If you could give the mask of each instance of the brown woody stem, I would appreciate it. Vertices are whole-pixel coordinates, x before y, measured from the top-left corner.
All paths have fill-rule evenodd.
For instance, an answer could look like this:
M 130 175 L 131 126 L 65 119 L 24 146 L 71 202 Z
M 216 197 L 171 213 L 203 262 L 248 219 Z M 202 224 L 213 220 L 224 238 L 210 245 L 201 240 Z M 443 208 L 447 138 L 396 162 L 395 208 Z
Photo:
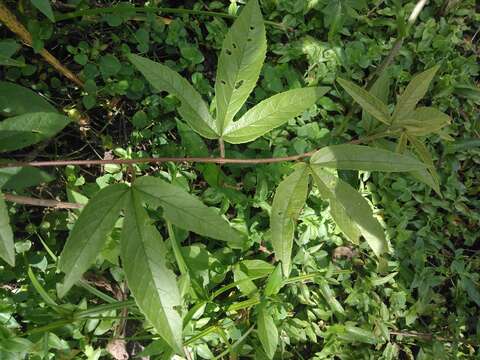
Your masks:
M 31 205 L 35 206 L 56 208 L 57 209 L 81 209 L 84 205 L 77 203 L 62 202 L 53 200 L 39 199 L 37 198 L 21 196 L 9 194 L 3 194 L 4 199 L 7 201 L 19 204 Z
M 28 30 L 18 20 L 14 14 L 0 1 L 0 22 L 3 22 L 6 26 L 8 28 L 20 38 L 26 45 L 31 46 L 33 42 L 32 37 Z M 40 52 L 40 55 L 61 74 L 82 88 L 84 86 L 83 82 L 72 72 L 67 68 L 56 58 L 52 54 L 43 48 Z
M 297 161 L 311 156 L 319 149 L 297 155 L 282 157 L 251 159 L 239 159 L 219 157 L 162 157 L 154 158 L 122 159 L 96 160 L 64 160 L 42 161 L 0 163 L 0 168 L 21 167 L 50 167 L 74 165 L 81 166 L 116 164 L 138 164 L 145 163 L 156 164 L 170 162 L 207 163 L 226 164 L 250 165 L 276 163 L 288 161 Z M 396 133 L 388 130 L 387 131 L 379 133 L 366 137 L 350 141 L 349 144 L 360 144 L 369 142 L 373 140 L 389 136 Z

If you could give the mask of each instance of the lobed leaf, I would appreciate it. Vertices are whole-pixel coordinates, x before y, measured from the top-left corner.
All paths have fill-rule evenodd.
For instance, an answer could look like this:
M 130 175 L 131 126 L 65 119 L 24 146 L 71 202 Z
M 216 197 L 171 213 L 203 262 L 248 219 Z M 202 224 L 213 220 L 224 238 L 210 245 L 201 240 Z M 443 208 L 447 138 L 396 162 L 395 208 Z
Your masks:
M 3 196 L 0 192 L 0 257 L 7 262 L 10 266 L 15 266 L 15 251 L 13 233 L 12 229 L 10 225 L 10 221 L 6 204 Z
M 8 118 L 0 122 L 0 152 L 4 152 L 16 150 L 32 145 L 52 137 L 58 133 L 70 123 L 71 119 L 65 116 L 51 112 L 38 112 L 34 113 L 28 113 Z
M 313 154 L 310 160 L 311 164 L 345 170 L 379 171 L 390 172 L 399 172 L 410 171 L 422 169 L 428 166 L 411 157 L 385 150 L 362 145 L 344 144 L 324 147 Z
M 390 114 L 389 110 L 386 104 L 378 98 L 365 90 L 359 86 L 349 81 L 339 78 L 338 77 L 337 81 L 345 90 L 362 108 L 364 110 L 372 116 L 381 122 L 385 124 L 390 125 L 391 121 Z
M 393 116 L 394 121 L 400 119 L 414 110 L 417 104 L 425 95 L 428 89 L 430 84 L 439 68 L 439 64 L 421 73 L 414 76 L 403 93 L 399 98 L 396 105 Z
M 358 230 L 365 239 L 377 257 L 379 257 L 387 251 L 388 246 L 382 226 L 374 216 L 369 204 L 357 191 L 345 182 L 333 175 L 321 169 L 320 165 L 311 165 L 312 174 L 321 192 L 322 196 L 324 196 L 331 202 L 335 202 L 337 207 L 336 212 L 340 211 L 344 212 L 344 216 L 348 216 L 351 220 L 358 228 Z
M 291 119 L 301 114 L 315 104 L 318 98 L 324 95 L 329 89 L 325 87 L 310 87 L 290 90 L 273 96 L 261 102 L 249 110 L 237 121 L 230 123 L 222 135 L 225 141 L 235 144 L 245 143 L 254 140 Z
M 94 261 L 100 252 L 116 222 L 124 205 L 124 202 L 129 189 L 127 185 L 123 184 L 113 184 L 99 191 L 85 206 L 71 231 L 60 257 L 58 268 L 65 273 L 64 283 L 59 287 L 59 297 L 63 297 L 68 291 L 81 277 Z
M 133 188 L 129 193 L 126 204 L 126 213 L 121 238 L 121 258 L 129 288 L 132 293 L 139 308 L 161 337 L 179 354 L 183 354 L 182 343 L 182 319 L 179 312 L 181 304 L 181 298 L 174 273 L 166 266 L 166 249 L 160 234 L 153 224 L 141 202 L 141 194 Z
M 277 188 L 273 201 L 270 220 L 271 224 L 271 240 L 276 259 L 281 262 L 284 276 L 288 276 L 290 272 L 291 257 L 295 225 L 301 210 L 305 203 L 308 191 L 309 173 L 309 169 L 306 164 L 300 163 L 292 174 L 291 174 L 281 182 Z
M 163 217 L 169 221 L 177 227 L 197 233 L 197 234 L 228 242 L 230 246 L 237 248 L 242 248 L 245 241 L 242 235 L 231 227 L 226 220 L 221 217 L 215 210 L 206 206 L 196 197 L 179 187 L 168 183 L 158 178 L 146 176 L 137 180 L 133 186 L 142 196 L 147 203 L 156 206 L 160 206 L 164 209 Z
M 201 96 L 187 80 L 171 69 L 166 66 L 143 57 L 129 53 L 128 58 L 132 63 L 144 76 L 150 83 L 155 88 L 159 91 L 166 91 L 176 96 L 180 100 L 181 105 L 178 111 L 183 118 L 196 132 L 205 137 L 210 139 L 214 139 L 218 138 L 218 131 L 216 125 L 209 112 L 207 105 Z
M 220 133 L 228 126 L 245 102 L 257 83 L 266 53 L 267 44 L 264 24 L 258 0 L 250 0 L 243 9 L 237 19 L 229 30 L 223 44 L 218 64 L 215 87 L 215 95 L 217 110 L 217 127 Z

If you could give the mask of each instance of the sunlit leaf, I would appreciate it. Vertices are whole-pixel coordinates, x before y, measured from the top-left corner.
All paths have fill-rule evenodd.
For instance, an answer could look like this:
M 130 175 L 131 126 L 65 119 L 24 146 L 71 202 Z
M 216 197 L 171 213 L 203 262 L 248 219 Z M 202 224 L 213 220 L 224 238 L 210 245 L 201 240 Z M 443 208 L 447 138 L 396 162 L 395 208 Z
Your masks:
M 418 136 L 424 136 L 438 131 L 449 124 L 451 120 L 449 116 L 434 108 L 428 107 L 420 107 L 395 122 L 395 127 L 400 127 L 406 130 L 410 134 Z
M 221 217 L 214 209 L 206 206 L 196 197 L 179 187 L 168 183 L 158 178 L 145 176 L 137 180 L 133 186 L 140 193 L 147 203 L 156 206 L 160 206 L 164 209 L 163 216 L 177 227 L 194 232 L 201 235 L 228 242 L 231 247 L 242 248 L 244 244 L 245 240 L 242 235 L 231 227 L 226 220 Z
M 323 279 L 319 279 L 316 281 L 319 286 L 320 293 L 333 312 L 338 315 L 345 315 L 345 311 L 343 307 L 337 299 L 336 299 L 334 291 L 331 289 L 327 282 Z
M 237 144 L 252 141 L 304 112 L 314 105 L 317 100 L 327 92 L 329 88 L 322 87 L 303 88 L 290 90 L 273 96 L 261 102 L 249 110 L 237 121 L 230 123 L 228 127 L 224 130 L 223 137 L 229 143 Z
M 388 101 L 390 92 L 390 83 L 391 78 L 388 71 L 383 71 L 382 73 L 372 86 L 368 92 L 372 95 L 376 97 L 384 103 L 388 105 Z M 368 134 L 372 130 L 375 124 L 374 119 L 369 113 L 362 109 L 362 123 Z
M 269 275 L 265 288 L 265 295 L 268 296 L 272 296 L 277 294 L 281 288 L 283 278 L 281 264 L 280 264 L 275 267 L 275 268 L 273 272 Z
M 250 0 L 242 10 L 240 15 L 229 30 L 227 35 L 223 43 L 222 50 L 219 58 L 215 86 L 215 94 L 217 109 L 217 127 L 221 134 L 226 126 L 232 121 L 235 115 L 243 105 L 254 88 L 258 79 L 265 57 L 267 45 L 266 40 L 265 29 L 260 7 L 257 0 Z
M 386 150 L 371 147 L 362 145 L 344 144 L 324 147 L 312 155 L 309 163 L 325 167 L 329 167 L 338 169 L 349 170 L 377 171 L 392 172 L 401 172 L 426 168 L 426 165 L 417 160 L 407 156 Z
M 278 331 L 272 317 L 269 313 L 267 308 L 265 304 L 261 304 L 256 308 L 258 309 L 257 320 L 257 325 L 258 337 L 263 348 L 265 352 L 269 359 L 273 359 L 275 353 L 278 345 Z
M 407 87 L 399 98 L 397 102 L 393 116 L 394 121 L 402 118 L 407 115 L 414 110 L 417 104 L 425 95 L 430 85 L 430 84 L 439 68 L 439 64 L 413 77 Z
M 181 105 L 178 111 L 185 121 L 197 132 L 201 135 L 207 138 L 212 139 L 218 138 L 218 134 L 216 125 L 209 112 L 207 105 L 200 95 L 188 81 L 177 73 L 166 66 L 143 57 L 131 54 L 127 57 L 134 65 L 145 77 L 156 90 L 169 92 L 174 95 L 181 101 Z
M 322 195 L 332 202 L 336 202 L 335 206 L 342 210 L 356 225 L 360 233 L 364 237 L 376 256 L 379 257 L 387 251 L 388 247 L 383 228 L 374 216 L 371 208 L 367 201 L 354 189 L 349 185 L 335 176 L 321 169 L 320 165 L 312 165 L 312 174 Z
M 88 203 L 83 210 L 71 231 L 60 257 L 59 265 L 59 269 L 65 273 L 63 285 L 59 289 L 59 296 L 63 297 L 74 284 L 80 279 L 82 275 L 92 264 L 102 249 L 120 214 L 121 209 L 123 208 L 126 195 L 129 189 L 127 185 L 121 184 L 115 184 L 107 187 L 99 191 Z
M 276 259 L 281 262 L 284 275 L 288 277 L 290 270 L 291 258 L 295 225 L 299 215 L 305 203 L 307 195 L 309 178 L 309 170 L 306 164 L 302 163 L 297 165 L 295 171 L 282 181 L 278 186 L 273 201 L 270 220 L 271 224 L 271 239 Z
M 180 315 L 181 298 L 174 273 L 166 266 L 166 249 L 160 234 L 153 224 L 142 204 L 141 197 L 137 190 L 133 189 L 126 203 L 126 211 L 121 240 L 121 257 L 129 288 L 133 295 L 140 309 L 159 334 L 177 353 L 182 354 L 182 319 Z
M 349 81 L 339 78 L 338 77 L 337 81 L 347 92 L 362 108 L 362 109 L 381 122 L 388 125 L 391 123 L 390 114 L 389 110 L 386 104 L 378 98 L 365 90 L 359 86 Z
M 242 270 L 241 268 L 238 264 L 233 267 L 234 282 L 238 282 L 237 286 L 241 293 L 246 296 L 251 297 L 256 293 L 258 292 L 258 288 L 257 287 L 247 274 L 243 271 Z

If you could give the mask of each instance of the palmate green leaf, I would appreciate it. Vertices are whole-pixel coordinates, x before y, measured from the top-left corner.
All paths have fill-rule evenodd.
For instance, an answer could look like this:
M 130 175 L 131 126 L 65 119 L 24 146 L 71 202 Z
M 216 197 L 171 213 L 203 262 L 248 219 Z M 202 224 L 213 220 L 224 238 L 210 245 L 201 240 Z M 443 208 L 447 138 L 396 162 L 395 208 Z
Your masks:
M 420 107 L 395 122 L 395 127 L 400 127 L 406 130 L 407 133 L 417 136 L 424 136 L 438 131 L 449 124 L 451 120 L 449 116 L 434 108 L 428 107 Z
M 387 251 L 388 247 L 383 228 L 374 216 L 371 208 L 367 201 L 353 188 L 349 185 L 335 176 L 325 171 L 318 165 L 311 165 L 312 174 L 319 189 L 322 195 L 326 197 L 331 202 L 335 202 L 337 207 L 336 211 L 344 211 L 344 216 L 348 216 L 351 220 L 358 228 L 358 230 L 365 239 L 377 257 L 379 257 Z
M 425 95 L 428 89 L 430 84 L 439 68 L 439 66 L 437 65 L 413 77 L 413 78 L 398 100 L 394 112 L 393 117 L 394 121 L 402 118 L 407 115 L 414 110 L 417 104 Z
M 198 133 L 206 138 L 213 139 L 218 138 L 219 134 L 215 123 L 209 112 L 207 105 L 201 96 L 187 80 L 171 69 L 166 66 L 137 55 L 131 54 L 127 57 L 132 63 L 145 77 L 156 90 L 169 92 L 174 95 L 180 100 L 181 104 L 178 110 L 183 119 Z
M 129 287 L 139 308 L 162 338 L 178 353 L 182 355 L 182 319 L 179 312 L 181 304 L 181 298 L 174 273 L 166 266 L 166 249 L 160 234 L 153 224 L 142 204 L 141 200 L 142 196 L 136 189 L 132 189 L 127 199 L 126 206 L 126 213 L 121 236 L 121 259 Z
M 50 2 L 50 0 L 31 0 L 32 4 L 50 20 L 50 21 L 55 22 L 55 18 L 53 12 Z
M 10 82 L 0 81 L 0 115 L 7 116 L 13 116 L 37 112 L 51 112 L 56 113 L 57 111 L 51 104 L 42 97 L 30 89 L 24 87 Z
M 423 169 L 428 166 L 413 158 L 400 154 L 386 150 L 371 147 L 362 145 L 344 144 L 324 147 L 313 154 L 310 160 L 311 164 L 327 167 L 345 170 L 379 171 L 390 172 L 402 172 Z
M 21 115 L 8 118 L 0 122 L 0 152 L 17 150 L 40 142 L 54 136 L 69 124 L 71 119 L 65 116 L 55 113 L 37 112 L 35 113 L 28 113 Z
M 230 246 L 236 248 L 242 248 L 245 242 L 244 237 L 230 226 L 227 221 L 220 216 L 214 209 L 206 206 L 196 197 L 179 187 L 168 183 L 158 178 L 146 176 L 137 180 L 133 186 L 142 196 L 147 204 L 155 206 L 161 206 L 163 209 L 163 217 L 177 227 L 194 232 L 198 234 L 220 240 L 227 241 Z
M 71 231 L 60 257 L 59 264 L 59 269 L 65 273 L 64 283 L 59 287 L 59 297 L 63 297 L 74 284 L 80 279 L 82 275 L 93 263 L 105 244 L 108 235 L 112 230 L 122 210 L 129 187 L 124 184 L 113 184 L 99 191 L 85 206 Z
M 241 108 L 256 85 L 265 58 L 267 45 L 264 24 L 258 0 L 250 0 L 241 12 L 240 15 L 229 30 L 223 44 L 218 64 L 215 87 L 215 95 L 217 110 L 217 127 L 222 134 L 224 128 L 230 124 L 236 114 Z
M 365 90 L 359 86 L 349 81 L 339 78 L 338 77 L 337 81 L 345 90 L 362 108 L 362 109 L 381 122 L 385 124 L 390 125 L 391 121 L 389 110 L 386 104 L 381 100 L 375 96 Z
M 407 133 L 408 140 L 412 145 L 415 151 L 419 157 L 424 163 L 428 165 L 428 171 L 431 175 L 435 184 L 434 188 L 437 193 L 440 193 L 439 186 L 440 181 L 439 176 L 436 170 L 434 165 L 432 156 L 429 151 L 425 144 L 416 137 Z
M 265 352 L 269 359 L 273 359 L 278 345 L 278 331 L 273 319 L 273 318 L 268 311 L 266 304 L 262 303 L 257 307 L 258 311 L 257 318 L 257 329 L 258 337 L 263 348 Z
M 13 233 L 12 229 L 10 225 L 10 221 L 6 204 L 3 196 L 0 192 L 0 257 L 7 262 L 10 266 L 15 266 L 15 253 Z
M 390 92 L 390 86 L 391 78 L 387 71 L 383 71 L 379 78 L 375 82 L 369 91 L 370 94 L 376 97 L 384 103 L 388 105 L 388 101 Z M 362 123 L 365 130 L 369 133 L 373 129 L 374 125 L 374 119 L 369 113 L 362 109 Z
M 329 88 L 323 87 L 310 87 L 290 90 L 273 96 L 261 102 L 249 110 L 237 121 L 230 123 L 223 133 L 224 140 L 233 144 L 238 144 L 248 142 L 254 140 L 291 119 L 301 114 L 315 104 L 315 102 L 329 90 Z
M 409 172 L 410 175 L 419 181 L 431 187 L 440 197 L 441 195 L 438 178 L 436 178 L 431 174 L 430 169 L 434 170 L 434 168 L 424 168 L 426 169 L 421 169 Z M 373 143 L 377 147 L 378 147 L 392 151 L 395 150 L 396 144 L 390 141 L 385 140 L 381 139 L 377 140 Z M 403 155 L 408 156 L 414 159 L 417 159 L 410 151 L 406 150 Z
M 293 244 L 293 238 L 297 219 L 305 203 L 308 191 L 309 175 L 309 168 L 305 163 L 299 163 L 296 168 L 295 171 L 282 181 L 277 188 L 273 201 L 270 220 L 271 226 L 271 240 L 276 259 L 281 262 L 284 276 L 288 276 L 290 272 L 291 257 Z
M 34 167 L 13 167 L 9 168 L 0 168 L 0 189 L 6 189 L 11 190 L 20 191 L 26 188 L 37 185 L 42 183 L 46 183 L 54 180 L 54 177 L 46 172 Z
M 358 245 L 360 242 L 361 233 L 358 227 L 355 222 L 347 213 L 344 208 L 340 203 L 335 200 L 330 200 L 330 213 L 337 226 L 352 243 Z M 326 197 L 328 198 L 328 194 Z

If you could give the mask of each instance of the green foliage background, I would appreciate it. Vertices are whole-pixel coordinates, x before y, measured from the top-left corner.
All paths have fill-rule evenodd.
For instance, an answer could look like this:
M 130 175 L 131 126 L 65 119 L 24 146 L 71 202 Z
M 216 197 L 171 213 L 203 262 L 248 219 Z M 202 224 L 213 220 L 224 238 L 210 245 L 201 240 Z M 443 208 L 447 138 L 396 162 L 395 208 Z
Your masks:
M 226 315 L 226 308 L 238 300 L 249 301 L 247 296 L 221 297 L 198 312 L 184 331 L 187 336 L 197 336 L 207 325 L 216 327 L 191 345 L 194 358 L 211 359 L 225 351 L 225 338 L 234 343 L 258 320 L 258 326 L 235 351 L 239 358 L 267 358 L 259 343 L 272 318 L 279 332 L 278 358 L 313 359 L 414 359 L 477 358 L 480 339 L 479 313 L 480 299 L 479 285 L 480 191 L 479 181 L 480 143 L 478 75 L 478 28 L 480 20 L 473 0 L 457 2 L 433 0 L 425 7 L 388 71 L 394 94 L 401 94 L 412 75 L 439 64 L 440 69 L 423 103 L 451 115 L 450 142 L 435 135 L 427 141 L 439 173 L 441 196 L 407 175 L 342 171 L 341 177 L 368 197 L 385 227 L 392 253 L 382 270 L 365 244 L 352 247 L 336 227 L 320 194 L 314 191 L 300 216 L 292 263 L 292 276 L 320 272 L 321 280 L 291 283 L 284 287 L 268 309 L 246 310 Z M 9 65 L 0 69 L 1 78 L 36 90 L 75 120 L 62 134 L 33 153 L 40 158 L 133 158 L 151 156 L 205 156 L 218 151 L 216 141 L 205 143 L 177 118 L 178 101 L 170 95 L 156 93 L 126 57 L 132 51 L 167 65 L 187 78 L 208 101 L 214 96 L 213 82 L 220 48 L 231 21 L 220 17 L 146 13 L 136 14 L 125 3 L 121 13 L 61 20 L 53 23 L 39 11 L 38 1 L 7 2 L 34 36 L 34 49 L 45 46 L 85 81 L 85 90 L 76 89 L 41 60 L 34 50 L 22 47 L 3 26 L 0 46 L 12 53 Z M 247 145 L 226 145 L 227 156 L 242 158 L 288 156 L 355 139 L 366 134 L 360 125 L 361 113 L 352 100 L 334 81 L 338 76 L 363 85 L 388 52 L 416 2 L 408 1 L 292 0 L 261 0 L 264 19 L 286 25 L 287 31 L 267 25 L 268 50 L 258 86 L 247 102 L 249 106 L 279 92 L 304 86 L 331 86 L 331 91 L 301 116 Z M 62 320 L 61 313 L 48 306 L 48 296 L 67 308 L 87 309 L 104 302 L 87 287 L 76 287 L 62 300 L 56 299 L 56 285 L 63 279 L 55 264 L 77 215 L 75 211 L 47 210 L 18 206 L 8 206 L 16 236 L 17 268 L 3 266 L 0 272 L 0 305 L 1 337 L 0 354 L 7 359 L 23 358 L 22 349 L 29 348 L 31 359 L 70 358 L 88 359 L 109 358 L 106 344 L 113 336 L 121 312 L 112 310 L 70 322 L 52 330 L 28 334 L 34 350 L 21 334 Z M 249 233 L 250 249 L 237 253 L 216 242 L 200 245 L 200 237 L 174 228 L 177 239 L 183 242 L 184 257 L 198 276 L 198 286 L 209 293 L 246 276 L 264 276 L 239 288 L 240 294 L 248 294 L 264 284 L 271 271 L 269 214 L 276 185 L 290 170 L 289 163 L 252 166 L 167 164 L 160 167 L 135 164 L 133 172 L 157 175 L 200 196 L 207 205 L 217 207 L 240 232 Z M 56 180 L 23 193 L 45 198 L 56 197 L 82 203 L 110 183 L 129 178 L 131 170 L 112 164 L 101 169 L 70 167 L 51 170 Z M 134 307 L 130 309 L 126 332 L 129 352 L 138 352 L 141 344 L 156 358 L 169 358 L 162 340 L 155 340 L 139 312 Z M 119 259 L 120 223 L 90 271 L 115 285 L 125 283 Z M 185 1 L 181 7 L 236 14 L 238 3 Z M 57 2 L 53 10 L 64 13 L 78 9 L 99 6 L 89 0 Z M 181 288 L 190 307 L 201 300 Z M 178 1 L 161 1 L 158 6 L 179 8 Z M 48 293 L 40 296 L 34 278 Z M 152 210 L 151 217 L 159 220 L 162 214 Z M 173 235 L 160 228 L 165 240 Z M 175 249 L 167 242 L 172 259 Z M 116 298 L 107 287 L 101 290 Z M 396 103 L 392 93 L 387 103 Z M 7 352 L 15 345 L 19 352 Z

